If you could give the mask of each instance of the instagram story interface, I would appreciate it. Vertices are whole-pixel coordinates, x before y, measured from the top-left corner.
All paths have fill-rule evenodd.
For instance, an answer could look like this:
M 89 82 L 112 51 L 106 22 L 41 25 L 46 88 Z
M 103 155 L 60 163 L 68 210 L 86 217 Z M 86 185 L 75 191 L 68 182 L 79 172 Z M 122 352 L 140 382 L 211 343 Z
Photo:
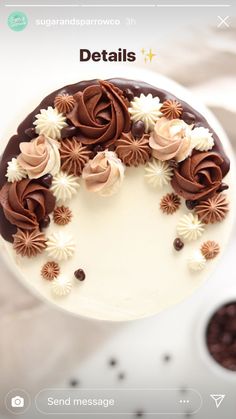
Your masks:
M 235 5 L 231 2 L 207 1 L 124 1 L 2 0 L 1 5 L 1 82 L 0 237 L 1 242 L 0 341 L 1 386 L 0 419 L 18 416 L 27 419 L 82 417 L 163 418 L 234 419 L 236 414 L 236 281 L 234 272 L 236 199 L 235 195 L 236 39 Z

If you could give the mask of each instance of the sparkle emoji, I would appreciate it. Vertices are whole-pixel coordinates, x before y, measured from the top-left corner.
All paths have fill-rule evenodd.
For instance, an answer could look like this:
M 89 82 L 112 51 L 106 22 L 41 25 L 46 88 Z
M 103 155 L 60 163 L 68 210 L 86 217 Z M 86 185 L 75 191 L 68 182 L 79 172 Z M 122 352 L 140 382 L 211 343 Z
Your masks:
M 156 55 L 153 51 L 151 47 L 148 51 L 144 48 L 141 49 L 141 53 L 143 56 L 145 64 L 146 63 L 151 63 L 153 59 Z
M 153 58 L 156 56 L 155 52 L 154 54 L 152 50 L 150 47 L 149 52 L 150 53 L 146 54 L 146 56 L 150 63 L 151 61 L 152 63 Z

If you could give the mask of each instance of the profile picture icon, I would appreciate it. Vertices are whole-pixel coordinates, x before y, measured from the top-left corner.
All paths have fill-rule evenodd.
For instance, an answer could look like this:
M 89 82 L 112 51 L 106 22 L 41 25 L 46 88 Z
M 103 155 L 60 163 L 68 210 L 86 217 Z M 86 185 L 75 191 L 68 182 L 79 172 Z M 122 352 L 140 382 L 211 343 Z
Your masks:
M 11 407 L 16 408 L 23 408 L 25 403 L 24 402 L 24 398 L 20 396 L 16 396 L 12 398 L 11 401 Z
M 24 30 L 28 24 L 28 19 L 25 13 L 17 11 L 13 12 L 8 16 L 8 25 L 10 29 L 16 32 L 19 32 Z

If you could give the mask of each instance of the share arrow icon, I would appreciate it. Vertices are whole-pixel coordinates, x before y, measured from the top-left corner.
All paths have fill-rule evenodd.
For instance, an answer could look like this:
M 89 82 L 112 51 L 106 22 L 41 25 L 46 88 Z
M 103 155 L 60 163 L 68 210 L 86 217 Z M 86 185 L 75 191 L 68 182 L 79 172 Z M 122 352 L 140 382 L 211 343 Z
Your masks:
M 217 409 L 219 408 L 225 397 L 225 395 L 221 394 L 222 395 L 218 394 L 211 394 L 210 396 L 214 401 Z

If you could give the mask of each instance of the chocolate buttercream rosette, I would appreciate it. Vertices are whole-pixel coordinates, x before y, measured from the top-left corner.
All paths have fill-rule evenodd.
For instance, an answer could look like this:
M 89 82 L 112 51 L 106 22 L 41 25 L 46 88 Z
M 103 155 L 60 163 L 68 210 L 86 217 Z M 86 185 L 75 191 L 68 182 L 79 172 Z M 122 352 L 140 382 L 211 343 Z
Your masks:
M 51 192 L 46 188 L 38 183 L 37 181 L 28 179 L 23 179 L 19 182 L 7 183 L 3 186 L 0 192 L 0 198 L 1 208 L 6 220 L 12 227 L 10 229 L 16 231 L 17 227 L 23 230 L 33 230 L 38 229 L 41 221 L 52 212 L 55 206 L 55 198 Z
M 195 152 L 189 157 L 179 164 L 177 168 L 174 170 L 174 174 L 172 180 L 172 185 L 175 191 L 186 200 L 199 201 L 210 197 L 219 192 L 222 184 L 222 181 L 225 175 L 224 164 L 224 158 L 219 153 L 210 151 L 208 152 Z
M 117 88 L 112 84 L 105 81 L 99 81 L 99 85 L 91 85 L 85 88 L 82 92 L 80 91 L 74 95 L 76 103 L 72 111 L 67 116 L 67 117 L 75 127 L 78 127 L 79 133 L 78 138 L 81 143 L 87 145 L 92 145 L 99 144 L 107 148 L 115 143 L 117 139 L 121 136 L 122 132 L 128 132 L 130 127 L 130 118 L 127 106 L 127 101 L 124 97 L 121 90 Z
M 66 263 L 75 253 L 77 237 L 70 233 L 69 227 L 75 218 L 73 203 L 81 188 L 86 189 L 88 193 L 100 195 L 104 199 L 111 200 L 113 195 L 121 192 L 124 183 L 132 171 L 132 177 L 142 169 L 143 176 L 156 191 L 159 210 L 155 217 L 161 217 L 163 223 L 169 217 L 176 218 L 177 238 L 173 230 L 174 249 L 183 252 L 188 241 L 196 241 L 196 251 L 189 260 L 188 265 L 191 271 L 199 271 L 203 269 L 210 258 L 206 256 L 205 247 L 199 241 L 209 224 L 216 224 L 223 221 L 230 208 L 226 192 L 221 192 L 228 187 L 223 183 L 230 166 L 228 158 L 224 151 L 220 140 L 205 118 L 188 104 L 170 93 L 142 82 L 122 79 L 84 81 L 64 87 L 46 97 L 40 104 L 19 126 L 16 134 L 10 139 L 2 157 L 0 168 L 0 232 L 4 239 L 13 243 L 13 248 L 23 257 L 36 257 L 38 253 L 47 255 L 43 265 L 40 270 L 45 280 L 45 269 L 57 266 L 57 275 L 52 276 L 52 291 L 58 297 L 69 295 L 73 288 L 74 279 L 67 277 L 60 266 L 61 262 Z M 185 200 L 189 210 L 179 218 L 179 212 L 185 208 Z M 80 266 L 75 266 L 74 271 L 83 270 Z M 159 197 L 161 189 L 165 192 Z

